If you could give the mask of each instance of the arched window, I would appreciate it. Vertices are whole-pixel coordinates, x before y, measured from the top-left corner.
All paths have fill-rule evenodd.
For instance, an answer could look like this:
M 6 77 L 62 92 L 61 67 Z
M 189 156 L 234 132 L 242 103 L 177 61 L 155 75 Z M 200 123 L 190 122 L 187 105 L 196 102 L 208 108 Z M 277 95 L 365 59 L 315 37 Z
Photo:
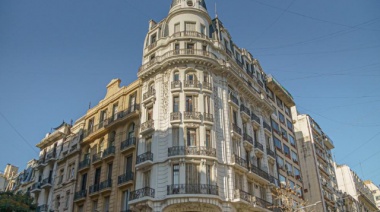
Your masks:
M 109 135 L 109 140 L 108 144 L 109 148 L 110 146 L 114 146 L 116 136 L 116 132 L 114 131 L 112 131 Z
M 127 137 L 128 141 L 129 140 L 134 138 L 135 134 L 134 130 L 135 132 L 135 125 L 133 122 L 129 127 L 127 134 L 128 132 Z

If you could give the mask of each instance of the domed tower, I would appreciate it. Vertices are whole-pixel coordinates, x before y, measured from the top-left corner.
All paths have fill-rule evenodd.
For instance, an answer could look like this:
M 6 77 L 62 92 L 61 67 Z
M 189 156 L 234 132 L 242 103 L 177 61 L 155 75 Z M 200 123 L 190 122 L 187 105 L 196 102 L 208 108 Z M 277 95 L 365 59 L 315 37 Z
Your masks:
M 268 121 L 271 110 L 270 105 L 264 101 L 258 92 L 262 90 L 252 78 L 246 80 L 242 77 L 249 75 L 237 63 L 230 49 L 235 48 L 228 33 L 218 19 L 211 19 L 204 0 L 173 0 L 167 17 L 159 22 L 149 21 L 149 29 L 144 44 L 142 64 L 138 72 L 138 76 L 142 83 L 142 100 L 140 134 L 137 151 L 135 191 L 131 192 L 128 203 L 133 211 L 206 211 L 210 212 L 229 211 L 237 211 L 234 201 L 243 201 L 244 193 L 236 192 L 235 183 L 246 187 L 246 176 L 235 178 L 235 173 L 244 173 L 249 171 L 252 159 L 261 157 L 260 169 L 256 169 L 258 184 L 263 184 L 262 191 L 268 189 L 269 181 L 267 158 L 264 150 L 266 138 L 271 139 L 270 134 L 266 135 L 262 124 L 264 119 L 257 116 L 256 125 L 251 122 L 250 107 L 254 107 L 260 117 L 261 113 Z M 259 67 L 251 55 L 239 49 L 240 55 L 245 57 L 250 70 Z M 247 106 L 244 114 L 237 113 L 241 105 Z M 267 179 L 258 176 L 257 170 L 263 171 Z M 255 152 L 254 142 L 260 146 L 259 151 Z M 262 196 L 268 196 L 267 200 L 272 200 L 269 194 L 263 193 Z M 231 91 L 234 95 L 236 102 L 231 100 Z M 254 133 L 258 133 L 253 141 Z M 252 81 L 250 87 L 247 81 Z

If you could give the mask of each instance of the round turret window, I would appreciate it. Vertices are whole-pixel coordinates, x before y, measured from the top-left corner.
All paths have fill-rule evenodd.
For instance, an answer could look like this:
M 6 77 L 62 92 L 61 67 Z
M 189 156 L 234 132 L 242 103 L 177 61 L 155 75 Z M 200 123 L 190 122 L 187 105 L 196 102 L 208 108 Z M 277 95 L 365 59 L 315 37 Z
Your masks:
M 193 5 L 193 1 L 192 0 L 188 0 L 187 3 L 187 5 L 192 7 Z

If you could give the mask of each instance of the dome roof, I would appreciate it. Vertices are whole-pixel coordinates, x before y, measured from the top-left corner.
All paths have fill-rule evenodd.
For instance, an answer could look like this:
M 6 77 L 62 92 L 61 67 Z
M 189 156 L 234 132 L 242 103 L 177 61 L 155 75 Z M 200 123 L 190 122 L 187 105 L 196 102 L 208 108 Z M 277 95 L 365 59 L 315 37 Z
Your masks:
M 207 8 L 205 0 L 172 0 L 171 7 L 169 8 L 171 8 L 177 5 L 181 4 L 181 2 L 186 2 L 186 5 L 189 6 L 193 6 L 197 4 L 198 4 L 206 10 L 207 10 Z

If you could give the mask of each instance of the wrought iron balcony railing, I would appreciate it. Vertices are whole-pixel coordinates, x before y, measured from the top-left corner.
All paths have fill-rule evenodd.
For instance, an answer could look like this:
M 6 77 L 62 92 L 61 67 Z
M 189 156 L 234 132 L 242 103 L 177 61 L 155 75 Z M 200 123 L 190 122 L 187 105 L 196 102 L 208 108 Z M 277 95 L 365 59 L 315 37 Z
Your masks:
M 84 159 L 84 160 L 79 162 L 78 169 L 80 170 L 84 168 L 89 167 L 90 163 L 90 159 L 86 158 L 88 159 Z
M 134 200 L 139 199 L 145 197 L 149 197 L 154 198 L 155 196 L 155 190 L 149 187 L 144 187 L 146 188 L 139 189 L 134 191 L 130 193 L 129 200 Z
M 125 173 L 125 174 L 118 176 L 118 183 L 119 185 L 125 183 L 129 181 L 133 181 L 134 179 L 134 173 L 130 171 L 128 172 Z
M 200 88 L 201 86 L 201 84 L 196 80 L 185 80 L 184 83 L 184 88 Z
M 239 101 L 238 98 L 231 93 L 230 94 L 230 100 L 237 105 L 239 105 Z
M 263 124 L 264 129 L 268 129 L 266 130 L 271 131 L 271 129 L 272 129 L 270 125 L 264 121 Z
M 232 124 L 232 128 L 233 132 L 234 132 L 240 135 L 242 134 L 241 130 L 242 129 L 235 124 Z
M 212 157 L 216 157 L 216 150 L 217 149 L 208 147 L 202 146 L 191 147 L 179 146 L 173 146 L 175 147 L 168 148 L 168 157 L 176 156 L 181 155 L 199 155 Z
M 141 131 L 144 131 L 149 129 L 153 129 L 154 127 L 154 120 L 149 120 L 141 124 Z
M 109 146 L 108 148 L 103 151 L 102 158 L 105 158 L 111 155 L 115 154 L 115 146 Z
M 180 89 L 182 85 L 181 81 L 179 80 L 174 80 L 176 81 L 172 81 L 171 86 L 172 89 Z
M 258 123 L 259 125 L 260 123 L 260 119 L 256 114 L 252 112 L 251 115 L 251 120 L 252 120 Z
M 275 152 L 269 148 L 267 148 L 267 155 L 271 156 L 271 157 L 275 158 Z
M 99 190 L 100 185 L 99 184 L 96 184 L 89 186 L 89 194 L 92 194 L 98 192 Z
M 142 154 L 138 156 L 137 155 L 136 164 L 144 163 L 142 162 L 149 161 L 153 161 L 153 153 L 149 152 L 147 152 Z
M 262 151 L 264 151 L 264 148 L 262 144 L 256 141 L 255 142 L 255 148 L 260 149 Z
M 167 188 L 167 195 L 186 194 L 199 194 L 214 195 L 218 195 L 218 187 L 217 185 L 199 184 L 174 184 L 172 185 L 168 185 Z
M 241 104 L 240 109 L 241 112 L 246 113 L 249 117 L 251 113 L 250 109 L 243 104 Z
M 106 188 L 111 188 L 112 186 L 112 179 L 108 179 L 100 183 L 99 188 L 100 192 L 102 190 L 108 189 Z
M 181 120 L 181 116 L 182 116 L 181 112 L 173 112 L 172 114 L 171 112 L 170 119 L 172 121 L 180 121 Z
M 84 190 L 80 190 L 82 191 L 75 192 L 74 196 L 74 200 L 76 200 L 80 199 L 85 198 L 87 194 L 87 190 L 86 189 Z
M 232 157 L 232 161 L 237 164 L 241 166 L 241 167 L 248 168 L 247 164 L 248 166 L 248 164 L 246 160 L 242 158 L 235 154 L 233 154 Z
M 202 87 L 204 89 L 212 91 L 213 89 L 212 84 L 209 82 L 203 82 Z
M 251 172 L 256 174 L 265 179 L 269 181 L 270 180 L 269 178 L 269 174 L 266 172 L 262 170 L 258 167 L 252 164 L 250 166 L 250 170 Z
M 247 141 L 253 145 L 253 138 L 247 134 L 245 132 L 243 135 L 243 139 Z
M 122 142 L 121 143 L 120 149 L 122 150 L 127 149 L 127 148 L 132 146 L 135 145 L 136 145 L 136 138 L 134 137 L 130 137 L 132 138 L 129 138 Z

